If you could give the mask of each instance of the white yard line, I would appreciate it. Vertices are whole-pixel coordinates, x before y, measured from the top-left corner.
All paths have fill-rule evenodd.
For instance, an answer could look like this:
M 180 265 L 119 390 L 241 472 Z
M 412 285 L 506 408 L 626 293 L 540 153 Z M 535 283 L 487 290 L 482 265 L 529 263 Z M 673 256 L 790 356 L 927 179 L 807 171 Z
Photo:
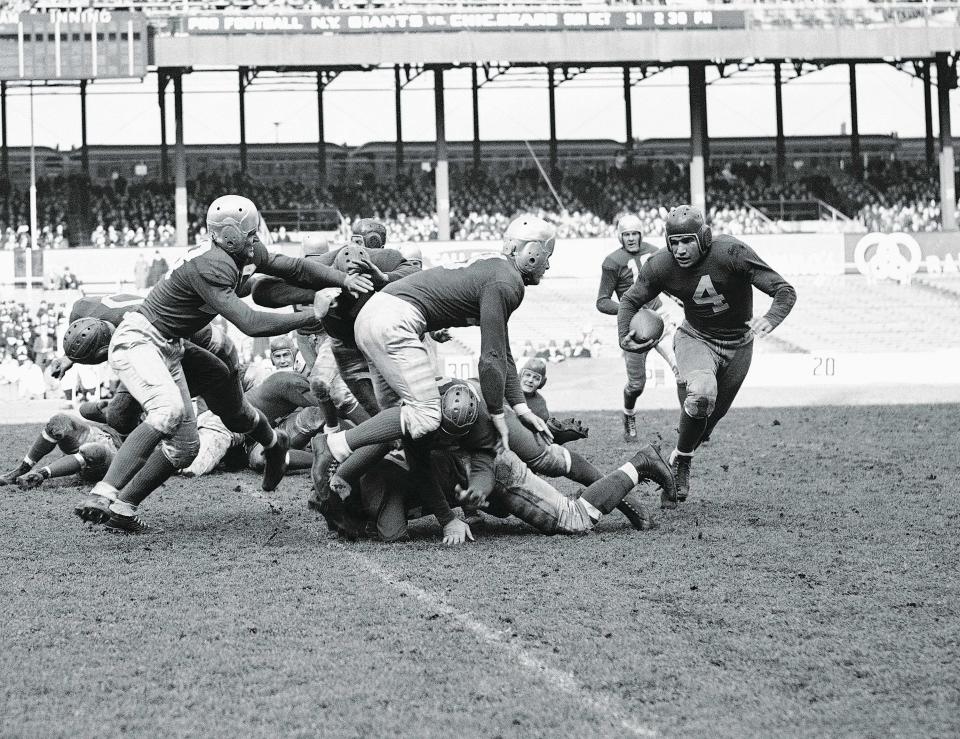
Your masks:
M 657 735 L 656 731 L 637 720 L 622 703 L 612 695 L 598 692 L 582 685 L 571 672 L 550 666 L 535 656 L 504 632 L 490 627 L 468 612 L 459 609 L 451 605 L 439 595 L 426 590 L 397 575 L 367 556 L 341 544 L 331 542 L 329 546 L 343 552 L 361 567 L 398 591 L 412 596 L 425 605 L 451 619 L 474 634 L 481 643 L 487 646 L 496 646 L 498 651 L 506 650 L 520 670 L 540 678 L 544 685 L 557 690 L 577 700 L 587 709 L 606 720 L 616 724 L 634 736 L 652 737 Z

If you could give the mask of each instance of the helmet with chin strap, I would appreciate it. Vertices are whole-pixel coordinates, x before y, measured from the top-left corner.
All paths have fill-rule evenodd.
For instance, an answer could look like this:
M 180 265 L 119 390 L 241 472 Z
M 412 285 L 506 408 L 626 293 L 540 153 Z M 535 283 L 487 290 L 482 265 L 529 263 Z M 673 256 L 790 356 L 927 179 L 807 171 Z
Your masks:
M 367 271 L 367 264 L 369 261 L 369 254 L 366 247 L 350 244 L 339 249 L 336 254 L 334 260 L 334 267 L 340 271 L 346 273 Z
M 479 417 L 480 409 L 480 398 L 470 384 L 461 380 L 454 380 L 445 390 L 441 399 L 441 429 L 448 434 L 455 437 L 463 436 L 468 433 Z
M 637 232 L 642 241 L 642 223 L 639 216 L 628 214 L 621 217 L 616 224 L 616 236 L 622 247 L 623 245 L 623 234 L 630 232 Z
M 556 228 L 541 218 L 530 214 L 520 216 L 512 221 L 505 232 L 503 253 L 512 257 L 526 284 L 538 284 L 550 266 L 549 260 L 553 253 L 556 237 Z
M 369 249 L 376 249 L 385 247 L 387 239 L 387 232 L 384 224 L 374 219 L 368 218 L 362 218 L 357 220 L 352 229 L 352 238 L 362 241 L 361 245 Z
M 545 360 L 539 357 L 529 357 L 521 364 L 520 371 L 521 377 L 524 372 L 528 372 L 539 375 L 541 377 L 537 390 L 541 389 L 545 386 L 547 379 L 547 364 Z
M 209 207 L 206 218 L 206 227 L 214 244 L 231 254 L 237 254 L 243 252 L 257 236 L 261 223 L 260 215 L 254 203 L 247 198 L 237 195 L 225 195 L 214 200 Z
M 689 205 L 682 205 L 671 209 L 665 220 L 665 232 L 667 248 L 673 253 L 673 246 L 678 238 L 686 236 L 692 236 L 696 238 L 700 252 L 700 256 L 698 260 L 703 258 L 709 251 L 712 244 L 712 230 L 706 223 L 702 210 Z
M 82 364 L 95 364 L 106 361 L 110 342 L 114 331 L 114 325 L 104 320 L 92 317 L 85 317 L 73 321 L 68 327 L 63 337 L 63 345 L 64 353 L 71 361 Z

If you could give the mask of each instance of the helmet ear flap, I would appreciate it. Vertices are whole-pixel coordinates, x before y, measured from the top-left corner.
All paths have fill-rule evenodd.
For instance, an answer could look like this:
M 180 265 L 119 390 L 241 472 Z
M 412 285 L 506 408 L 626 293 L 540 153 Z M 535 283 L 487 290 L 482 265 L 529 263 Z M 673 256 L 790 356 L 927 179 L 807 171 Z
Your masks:
M 243 234 L 241 233 L 239 228 L 232 224 L 225 224 L 220 231 L 220 239 L 224 244 L 237 249 L 243 242 Z
M 712 244 L 712 228 L 708 225 L 705 224 L 700 228 L 698 236 L 703 252 L 706 253 L 710 248 Z

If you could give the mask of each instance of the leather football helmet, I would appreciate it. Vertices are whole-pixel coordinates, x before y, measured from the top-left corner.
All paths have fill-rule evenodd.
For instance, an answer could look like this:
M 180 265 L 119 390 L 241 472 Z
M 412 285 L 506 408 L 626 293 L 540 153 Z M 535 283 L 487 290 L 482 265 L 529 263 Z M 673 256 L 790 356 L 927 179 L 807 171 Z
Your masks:
M 206 218 L 206 227 L 214 244 L 231 254 L 238 254 L 242 252 L 255 241 L 261 226 L 260 215 L 254 203 L 247 198 L 237 195 L 226 195 L 218 198 L 209 206 Z

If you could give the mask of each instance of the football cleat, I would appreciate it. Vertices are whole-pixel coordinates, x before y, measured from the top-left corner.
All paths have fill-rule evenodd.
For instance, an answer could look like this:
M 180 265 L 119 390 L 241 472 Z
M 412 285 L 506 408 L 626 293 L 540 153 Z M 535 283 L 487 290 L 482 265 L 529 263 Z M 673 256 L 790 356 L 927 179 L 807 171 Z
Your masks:
M 623 439 L 627 442 L 633 442 L 637 441 L 637 437 L 636 416 L 623 413 Z
M 36 488 L 48 477 L 39 470 L 33 470 L 22 475 L 16 478 L 16 482 L 19 487 L 24 490 Z
M 313 490 L 308 501 L 309 507 L 322 512 L 321 506 L 330 496 L 330 477 L 339 469 L 339 464 L 330 451 L 325 435 L 317 435 L 313 437 L 311 444 L 313 449 L 314 461 L 311 470 L 311 475 L 313 483 Z
M 106 522 L 110 517 L 111 513 L 110 508 L 111 500 L 98 494 L 92 494 L 77 505 L 74 512 L 78 516 L 83 520 L 88 522 L 102 524 Z
M 276 489 L 286 472 L 289 461 L 289 439 L 286 432 L 282 430 L 276 430 L 277 441 L 272 447 L 264 448 L 263 455 L 265 463 L 261 488 L 265 491 L 272 491 Z
M 12 485 L 16 483 L 18 477 L 29 471 L 29 468 L 22 464 L 13 469 L 0 475 L 0 486 Z
M 129 534 L 140 534 L 152 532 L 153 528 L 146 523 L 143 519 L 136 515 L 127 515 L 111 510 L 110 514 L 105 523 L 105 527 L 114 531 Z
M 677 499 L 677 487 L 673 471 L 657 447 L 651 444 L 645 444 L 630 461 L 636 469 L 641 480 L 646 479 L 651 480 L 661 488 L 661 504 L 665 507 L 675 507 Z
M 640 500 L 639 488 L 634 487 L 621 502 L 617 507 L 629 521 L 634 529 L 641 531 L 649 530 L 655 527 L 655 523 L 653 518 L 642 504 Z
M 674 451 L 671 455 L 671 464 L 676 479 L 677 501 L 683 502 L 687 499 L 689 491 L 689 486 L 690 472 L 692 457 L 689 455 L 682 455 Z
M 337 474 L 332 474 L 329 480 L 329 484 L 330 490 L 338 495 L 341 500 L 346 500 L 349 496 L 352 490 L 351 484 L 343 478 Z

